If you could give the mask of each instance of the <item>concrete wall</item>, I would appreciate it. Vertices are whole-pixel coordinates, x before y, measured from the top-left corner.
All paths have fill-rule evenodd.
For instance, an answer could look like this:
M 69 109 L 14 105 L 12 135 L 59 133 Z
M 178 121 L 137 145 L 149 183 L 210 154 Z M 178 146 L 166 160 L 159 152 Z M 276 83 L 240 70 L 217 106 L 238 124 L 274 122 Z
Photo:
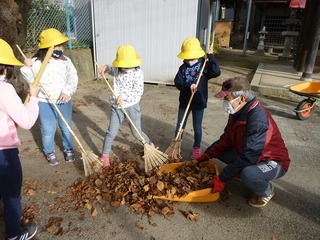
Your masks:
M 81 49 L 65 50 L 65 55 L 69 57 L 71 59 L 77 70 L 79 79 L 79 83 L 93 80 L 95 78 L 94 71 L 94 64 L 93 59 L 92 50 L 88 48 L 89 49 Z

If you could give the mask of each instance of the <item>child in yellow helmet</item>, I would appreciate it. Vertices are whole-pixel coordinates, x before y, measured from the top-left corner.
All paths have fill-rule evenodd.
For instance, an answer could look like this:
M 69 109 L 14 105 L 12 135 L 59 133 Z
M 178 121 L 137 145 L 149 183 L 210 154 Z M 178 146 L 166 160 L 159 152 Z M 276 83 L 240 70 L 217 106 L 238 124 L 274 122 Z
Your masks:
M 121 45 L 117 51 L 116 58 L 113 62 L 112 66 L 106 65 L 102 66 L 98 70 L 100 74 L 104 74 L 106 72 L 114 77 L 113 85 L 114 91 L 117 97 L 110 96 L 110 100 L 112 107 L 108 131 L 106 133 L 103 144 L 102 158 L 105 167 L 110 166 L 109 157 L 113 141 L 116 136 L 121 123 L 125 117 L 119 105 L 120 103 L 124 107 L 130 117 L 144 139 L 148 144 L 153 145 L 148 137 L 141 129 L 141 111 L 139 103 L 144 89 L 144 78 L 143 73 L 139 66 L 141 65 L 141 58 L 136 53 L 135 49 L 130 45 Z M 129 123 L 132 134 L 136 139 L 140 139 L 139 136 Z
M 37 72 L 38 72 L 50 46 L 54 46 L 54 50 L 52 55 L 40 80 L 40 82 L 48 92 L 51 98 L 57 105 L 59 109 L 69 126 L 71 126 L 72 114 L 72 103 L 71 99 L 77 88 L 78 82 L 78 78 L 77 71 L 72 62 L 68 57 L 63 54 L 64 46 L 63 44 L 70 39 L 66 37 L 60 32 L 52 27 L 41 32 L 38 45 L 39 49 L 37 53 L 30 59 L 25 60 L 25 66 L 21 68 L 21 72 L 26 81 L 30 83 L 34 82 L 34 76 L 30 68 L 31 67 Z M 58 115 L 44 91 L 42 89 L 39 94 L 40 120 L 42 137 L 43 151 L 50 165 L 53 166 L 60 164 L 55 153 L 54 142 L 57 121 L 62 134 L 62 142 L 65 161 L 71 163 L 75 160 L 74 151 L 74 145 L 73 138 L 69 130 Z
M 207 107 L 208 93 L 208 81 L 212 78 L 218 77 L 221 72 L 218 64 L 214 56 L 212 49 L 209 49 L 207 53 L 208 61 L 205 67 L 198 86 L 195 85 L 202 67 L 205 62 L 205 53 L 202 49 L 199 40 L 196 38 L 187 38 L 182 44 L 181 51 L 178 55 L 178 58 L 183 59 L 183 63 L 179 68 L 174 80 L 175 85 L 178 90 L 180 90 L 179 103 L 178 118 L 175 135 L 177 135 L 180 125 L 192 93 L 194 94 L 191 104 L 182 128 L 184 129 L 190 112 L 192 111 L 194 135 L 194 141 L 191 159 L 197 159 L 201 154 L 202 128 L 202 122 L 205 108 Z
M 23 64 L 15 57 L 12 49 L 8 43 L 0 38 L 0 127 L 0 195 L 3 202 L 3 214 L 6 232 L 6 239 L 30 239 L 37 233 L 37 228 L 35 224 L 30 224 L 21 229 L 21 219 L 22 211 L 21 204 L 22 170 L 18 148 L 21 144 L 17 134 L 16 124 L 25 129 L 30 129 L 36 121 L 39 113 L 38 100 L 37 96 L 39 92 L 39 87 L 34 87 L 30 84 L 29 86 L 30 100 L 25 106 L 16 92 L 13 86 L 6 82 L 13 76 L 13 66 L 22 66 Z

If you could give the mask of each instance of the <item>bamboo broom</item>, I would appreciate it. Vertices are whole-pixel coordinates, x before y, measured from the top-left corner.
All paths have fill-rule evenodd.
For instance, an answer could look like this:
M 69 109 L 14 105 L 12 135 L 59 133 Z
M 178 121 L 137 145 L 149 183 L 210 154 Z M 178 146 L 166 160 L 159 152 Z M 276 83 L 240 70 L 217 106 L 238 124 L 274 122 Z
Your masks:
M 195 93 L 196 92 L 193 92 L 190 97 L 189 101 L 186 108 L 182 119 L 180 125 L 179 129 L 176 135 L 175 139 L 173 139 L 169 146 L 166 150 L 165 152 L 168 156 L 170 160 L 180 161 L 182 159 L 181 152 L 181 141 L 183 130 L 183 125 L 186 119 L 187 114 L 188 112 Z M 196 87 L 197 87 L 199 83 L 207 61 L 209 59 L 206 57 L 196 82 Z M 211 48 L 213 47 L 211 43 L 210 49 Z
M 85 150 L 78 138 L 65 119 L 62 114 L 55 102 L 54 102 L 49 94 L 40 82 L 39 84 L 40 86 L 47 96 L 62 120 L 70 132 L 73 136 L 79 147 L 81 151 L 83 163 L 84 166 L 85 176 L 94 175 L 92 174 L 97 173 L 100 171 L 103 164 L 102 160 L 90 150 L 88 151 Z
M 152 169 L 165 163 L 168 161 L 168 155 L 162 152 L 156 148 L 151 146 L 145 142 L 145 140 L 129 116 L 122 104 L 119 104 L 128 121 L 129 121 L 131 125 L 137 133 L 140 138 L 140 139 L 144 146 L 144 156 L 143 156 L 145 163 L 145 172 L 147 173 L 152 170 Z M 103 74 L 101 74 L 108 86 L 110 90 L 115 98 L 117 97 L 114 91 L 106 78 Z M 95 63 L 98 69 L 99 67 L 96 61 L 95 62 Z
M 80 149 L 82 154 L 83 165 L 84 165 L 85 176 L 88 176 L 93 174 L 99 172 L 103 164 L 102 160 L 96 155 L 91 151 L 86 151 L 77 137 L 63 116 L 61 112 L 49 94 L 40 82 L 39 80 L 38 83 L 39 85 L 45 93 L 56 110 L 58 114 L 70 132 L 72 134 Z M 20 52 L 25 59 L 26 59 L 26 57 L 18 45 L 17 46 L 17 47 Z M 30 68 L 34 75 L 37 75 L 32 67 Z

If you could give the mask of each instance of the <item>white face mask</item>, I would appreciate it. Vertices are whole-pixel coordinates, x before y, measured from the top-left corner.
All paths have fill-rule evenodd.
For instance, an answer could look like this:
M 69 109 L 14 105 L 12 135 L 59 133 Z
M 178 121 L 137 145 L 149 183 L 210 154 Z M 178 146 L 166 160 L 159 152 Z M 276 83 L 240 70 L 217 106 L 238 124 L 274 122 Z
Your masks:
M 4 75 L 0 75 L 0 81 L 6 82 L 7 80 L 6 76 Z
M 198 62 L 198 59 L 197 59 L 190 61 L 185 61 L 190 65 L 188 66 L 192 66 Z
M 135 68 L 121 68 L 121 71 L 127 73 L 133 72 Z
M 238 96 L 238 97 L 230 101 L 226 100 L 223 101 L 223 106 L 225 111 L 229 114 L 235 114 L 236 112 L 240 106 L 239 104 L 238 107 L 235 109 L 233 108 L 232 103 L 236 101 L 240 96 Z

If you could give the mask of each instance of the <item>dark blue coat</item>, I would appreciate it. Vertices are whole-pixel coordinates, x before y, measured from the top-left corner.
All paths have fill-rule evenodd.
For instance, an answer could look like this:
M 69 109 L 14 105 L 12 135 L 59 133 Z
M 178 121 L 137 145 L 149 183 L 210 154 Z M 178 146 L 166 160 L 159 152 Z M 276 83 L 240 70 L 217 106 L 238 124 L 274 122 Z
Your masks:
M 185 109 L 187 106 L 191 96 L 190 86 L 197 81 L 200 72 L 204 62 L 205 58 L 199 58 L 199 60 L 195 65 L 190 66 L 185 62 L 180 66 L 177 74 L 174 80 L 176 88 L 180 90 L 179 103 L 179 108 Z M 208 59 L 198 86 L 197 91 L 194 95 L 193 99 L 190 106 L 190 109 L 202 109 L 207 107 L 208 93 L 208 81 L 213 78 L 218 77 L 221 73 L 220 69 L 216 60 L 213 54 L 208 54 Z

